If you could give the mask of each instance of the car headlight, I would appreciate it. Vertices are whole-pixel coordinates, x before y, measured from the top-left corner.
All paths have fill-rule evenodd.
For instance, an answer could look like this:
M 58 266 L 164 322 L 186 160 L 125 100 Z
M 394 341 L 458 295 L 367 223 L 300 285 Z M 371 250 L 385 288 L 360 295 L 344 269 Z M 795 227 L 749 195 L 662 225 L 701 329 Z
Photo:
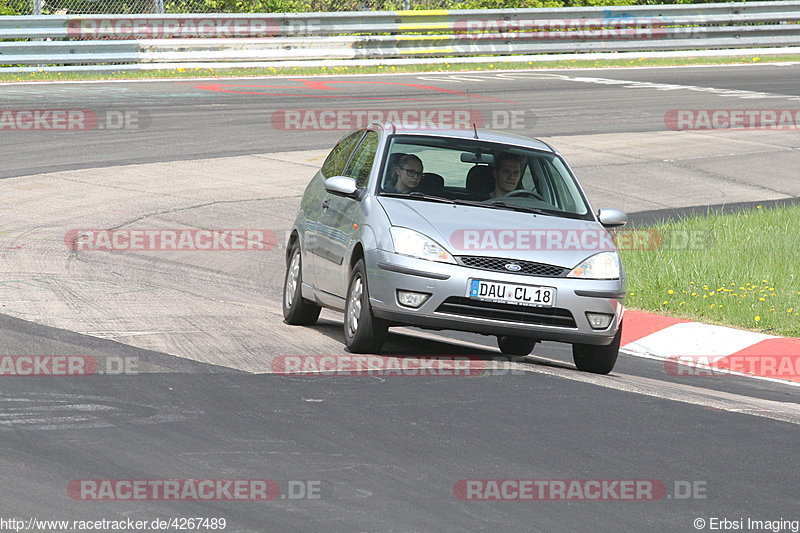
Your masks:
M 396 253 L 426 260 L 456 264 L 455 260 L 450 253 L 443 248 L 439 243 L 425 235 L 407 228 L 392 226 L 390 230 Z
M 616 252 L 601 252 L 590 257 L 583 261 L 570 272 L 567 277 L 589 279 L 619 279 L 621 274 L 621 264 L 619 256 Z

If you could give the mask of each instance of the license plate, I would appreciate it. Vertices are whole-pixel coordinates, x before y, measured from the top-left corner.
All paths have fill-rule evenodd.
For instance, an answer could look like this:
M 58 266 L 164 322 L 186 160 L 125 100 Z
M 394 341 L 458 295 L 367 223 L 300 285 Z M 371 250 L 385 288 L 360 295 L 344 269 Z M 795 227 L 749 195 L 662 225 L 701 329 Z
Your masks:
M 555 288 L 538 286 L 522 285 L 481 280 L 470 279 L 467 296 L 474 299 L 496 302 L 532 306 L 553 307 L 556 293 Z

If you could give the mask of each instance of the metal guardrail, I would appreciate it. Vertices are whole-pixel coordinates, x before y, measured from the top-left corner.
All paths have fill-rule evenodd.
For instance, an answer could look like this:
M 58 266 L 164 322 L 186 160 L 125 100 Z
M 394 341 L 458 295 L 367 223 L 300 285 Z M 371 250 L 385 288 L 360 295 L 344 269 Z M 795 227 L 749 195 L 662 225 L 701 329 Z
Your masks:
M 64 65 L 266 61 L 370 58 L 377 59 L 595 52 L 728 49 L 800 46 L 800 0 L 762 2 L 532 9 L 311 13 L 277 14 L 102 15 L 0 16 L 0 65 Z

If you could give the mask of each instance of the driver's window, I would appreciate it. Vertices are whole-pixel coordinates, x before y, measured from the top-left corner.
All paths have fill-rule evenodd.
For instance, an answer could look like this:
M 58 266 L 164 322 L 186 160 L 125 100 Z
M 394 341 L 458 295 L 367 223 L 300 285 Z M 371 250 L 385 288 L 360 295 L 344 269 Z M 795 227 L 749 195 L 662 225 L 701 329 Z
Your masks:
M 556 206 L 563 210 L 574 212 L 576 208 L 575 203 L 565 184 L 561 174 L 553 167 L 552 162 L 548 161 L 546 165 L 547 170 L 551 178 L 553 186 L 553 190 L 556 201 Z
M 523 172 L 521 180 L 521 184 L 524 189 L 529 190 L 536 190 L 537 188 L 533 180 L 531 170 L 529 165 L 527 159 L 523 163 Z
M 552 205 L 556 205 L 552 194 L 552 188 L 548 186 L 549 182 L 545 177 L 547 173 L 545 169 L 546 162 L 544 158 L 538 157 L 534 157 L 529 160 L 528 173 L 531 175 L 529 179 L 531 186 L 527 188 L 536 192 L 540 195 L 542 200 Z

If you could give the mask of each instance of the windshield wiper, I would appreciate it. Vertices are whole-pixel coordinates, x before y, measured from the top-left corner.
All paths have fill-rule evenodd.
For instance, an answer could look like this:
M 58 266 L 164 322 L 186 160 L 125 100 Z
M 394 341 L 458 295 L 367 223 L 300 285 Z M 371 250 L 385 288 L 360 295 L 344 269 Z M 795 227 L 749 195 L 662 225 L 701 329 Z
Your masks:
M 457 199 L 453 202 L 458 205 L 464 205 L 488 208 L 494 208 L 491 205 L 481 201 L 477 201 L 460 199 Z
M 548 216 L 555 216 L 557 213 L 542 209 L 530 207 L 515 205 L 506 203 L 502 201 L 492 201 L 487 204 L 499 208 L 512 210 L 517 211 L 543 215 Z
M 592 220 L 587 215 L 583 215 L 566 211 L 563 211 L 555 209 L 548 209 L 511 205 L 501 201 L 497 201 L 489 203 L 500 208 L 504 208 L 548 216 L 566 218 L 580 220 Z
M 457 199 L 453 203 L 460 205 L 464 205 L 487 208 L 494 209 L 505 209 L 536 214 L 539 214 L 547 216 L 557 216 L 557 212 L 552 213 L 546 210 L 529 207 L 508 204 L 502 201 L 498 201 L 488 202 Z
M 437 196 L 432 195 L 428 195 L 418 191 L 413 191 L 408 193 L 404 193 L 382 192 L 381 195 L 384 196 L 399 198 L 411 198 L 419 200 L 438 202 L 451 204 L 455 203 L 454 201 L 449 199 Z

